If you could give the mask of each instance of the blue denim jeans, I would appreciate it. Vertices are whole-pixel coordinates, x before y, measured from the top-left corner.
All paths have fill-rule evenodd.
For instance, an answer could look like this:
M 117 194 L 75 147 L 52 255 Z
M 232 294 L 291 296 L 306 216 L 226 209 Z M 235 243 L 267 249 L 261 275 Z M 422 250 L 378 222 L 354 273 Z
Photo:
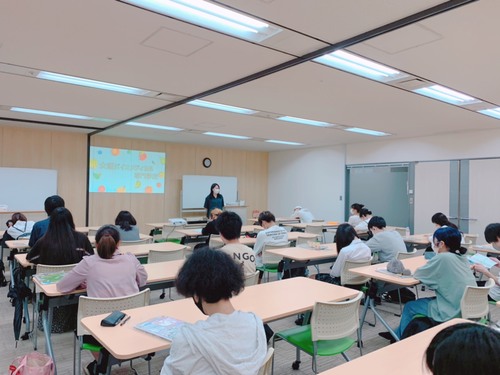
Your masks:
M 419 315 L 428 316 L 428 308 L 429 302 L 434 298 L 421 298 L 414 301 L 407 302 L 405 305 L 402 313 L 399 327 L 394 331 L 400 339 L 405 329 L 413 318 L 418 314 Z

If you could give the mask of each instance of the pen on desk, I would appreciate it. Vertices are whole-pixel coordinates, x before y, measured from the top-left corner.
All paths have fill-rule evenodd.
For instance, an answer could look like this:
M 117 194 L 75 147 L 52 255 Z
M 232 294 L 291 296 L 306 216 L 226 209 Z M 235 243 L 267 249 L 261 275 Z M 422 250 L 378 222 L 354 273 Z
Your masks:
M 130 315 L 126 317 L 120 324 L 120 326 L 123 326 L 131 317 Z

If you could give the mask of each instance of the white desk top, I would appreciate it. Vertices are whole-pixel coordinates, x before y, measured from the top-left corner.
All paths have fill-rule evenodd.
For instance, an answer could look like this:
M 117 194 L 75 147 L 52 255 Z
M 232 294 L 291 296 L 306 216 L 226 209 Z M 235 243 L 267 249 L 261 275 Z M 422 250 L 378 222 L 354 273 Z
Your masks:
M 29 244 L 29 239 L 23 239 L 19 240 L 9 240 L 5 242 L 5 243 L 9 249 L 25 249 L 29 247 L 28 242 Z
M 337 301 L 355 297 L 359 291 L 306 278 L 299 277 L 247 287 L 242 293 L 232 299 L 233 304 L 236 309 L 244 311 L 253 311 L 266 322 L 279 319 L 309 310 L 313 307 L 316 301 Z M 169 316 L 191 323 L 207 318 L 196 307 L 192 300 L 188 298 L 124 311 L 132 317 L 124 326 L 110 327 L 101 327 L 100 322 L 107 314 L 82 319 L 83 326 L 110 351 L 115 358 L 122 359 L 127 359 L 170 348 L 170 342 L 150 334 L 136 330 L 134 326 L 143 321 L 162 315 Z M 290 298 L 290 291 L 293 291 L 294 298 Z
M 318 236 L 316 234 L 299 232 L 288 232 L 288 241 L 296 241 L 299 237 L 303 238 L 314 239 Z M 243 245 L 251 246 L 255 245 L 256 241 L 256 238 L 246 237 L 240 237 L 240 243 L 245 244 Z M 222 240 L 219 238 L 217 238 L 213 241 L 222 243 Z

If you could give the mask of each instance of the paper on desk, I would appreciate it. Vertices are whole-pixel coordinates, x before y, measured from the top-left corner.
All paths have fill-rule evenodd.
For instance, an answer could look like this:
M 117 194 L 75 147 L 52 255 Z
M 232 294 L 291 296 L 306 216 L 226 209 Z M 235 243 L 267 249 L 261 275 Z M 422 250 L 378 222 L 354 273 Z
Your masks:
M 54 284 L 61 280 L 65 275 L 67 273 L 63 271 L 60 272 L 50 273 L 45 273 L 35 274 L 33 277 L 37 279 L 42 285 Z
M 376 271 L 382 273 L 392 276 L 402 278 L 413 278 L 413 276 L 412 275 L 408 275 L 396 274 L 391 272 L 384 268 L 378 268 L 380 269 L 376 269 Z
M 181 326 L 182 326 L 186 323 L 171 317 L 159 316 L 138 324 L 135 328 L 160 337 L 170 341 L 175 337 Z
M 487 268 L 488 269 L 489 269 L 497 264 L 492 260 L 485 256 L 481 254 L 475 254 L 475 255 L 468 257 L 469 261 L 474 264 L 480 264 Z

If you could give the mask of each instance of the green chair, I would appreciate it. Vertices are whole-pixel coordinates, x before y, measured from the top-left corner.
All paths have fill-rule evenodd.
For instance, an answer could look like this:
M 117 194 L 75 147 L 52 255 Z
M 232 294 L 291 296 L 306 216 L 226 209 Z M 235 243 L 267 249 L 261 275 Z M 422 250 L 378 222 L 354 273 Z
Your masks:
M 265 273 L 267 272 L 267 281 L 269 281 L 269 273 L 276 273 L 279 281 L 280 277 L 280 273 L 278 270 L 279 262 L 284 258 L 281 256 L 272 254 L 266 251 L 273 249 L 286 248 L 290 247 L 290 242 L 287 242 L 281 245 L 274 245 L 268 244 L 264 245 L 262 252 L 263 265 L 256 267 L 256 269 Z
M 317 356 L 331 356 L 341 354 L 347 362 L 351 359 L 344 353 L 353 346 L 356 342 L 360 343 L 359 328 L 359 311 L 360 301 L 364 293 L 360 292 L 357 296 L 351 300 L 340 302 L 316 302 L 313 310 L 310 324 L 293 328 L 276 333 L 273 340 L 273 347 L 277 339 L 281 339 L 291 344 L 296 347 L 296 361 L 291 365 L 294 370 L 298 369 L 300 365 L 300 351 L 303 351 L 312 356 L 312 369 L 315 374 L 318 374 L 317 365 Z M 357 340 L 350 337 L 357 330 Z M 360 349 L 360 354 L 362 355 L 361 345 L 358 345 Z

